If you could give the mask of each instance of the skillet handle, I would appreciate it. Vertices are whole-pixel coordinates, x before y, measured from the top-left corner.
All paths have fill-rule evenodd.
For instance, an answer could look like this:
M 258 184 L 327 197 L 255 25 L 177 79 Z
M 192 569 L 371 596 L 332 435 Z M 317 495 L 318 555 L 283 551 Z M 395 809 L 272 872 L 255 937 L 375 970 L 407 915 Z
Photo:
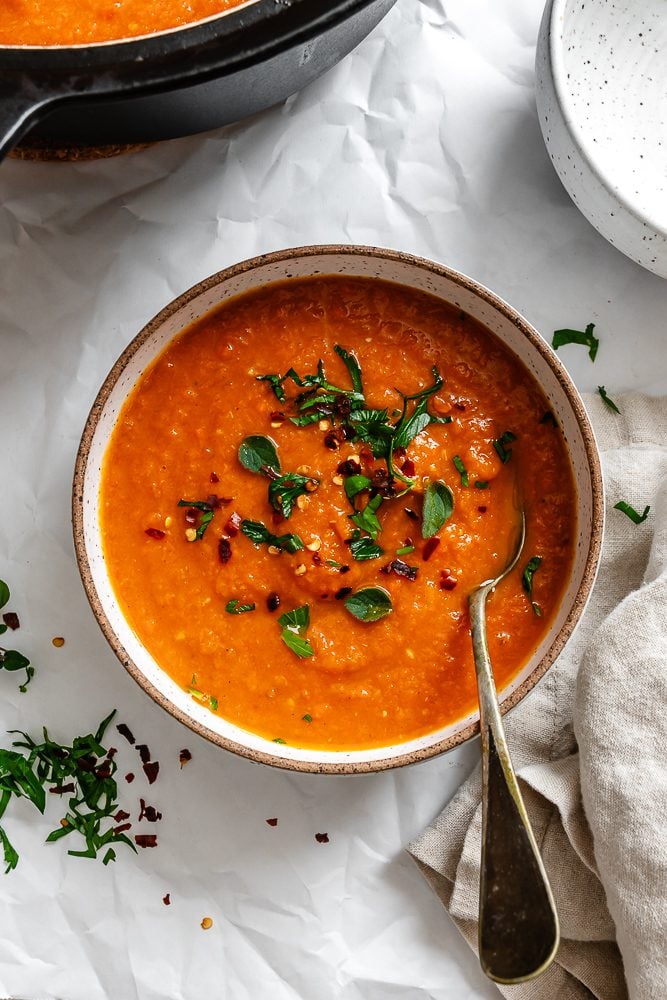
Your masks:
M 33 81 L 28 80 L 23 74 L 0 74 L 0 162 L 4 158 L 30 128 L 48 112 L 53 104 L 63 98 L 58 92 L 42 89 Z

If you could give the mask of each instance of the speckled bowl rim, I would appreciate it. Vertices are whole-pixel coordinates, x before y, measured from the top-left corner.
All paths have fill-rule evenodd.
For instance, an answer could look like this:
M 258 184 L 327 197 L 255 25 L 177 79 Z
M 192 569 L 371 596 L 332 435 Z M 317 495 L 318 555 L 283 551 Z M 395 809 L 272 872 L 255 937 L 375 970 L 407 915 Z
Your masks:
M 558 22 L 564 20 L 565 12 L 569 5 L 575 4 L 576 0 L 551 0 L 551 10 L 549 18 L 549 37 L 548 42 L 554 90 L 563 119 L 568 129 L 572 141 L 580 155 L 592 173 L 609 193 L 628 214 L 667 239 L 667 225 L 664 220 L 660 221 L 638 207 L 631 199 L 621 192 L 617 186 L 607 174 L 599 159 L 595 157 L 596 146 L 586 141 L 586 133 L 568 101 L 570 95 L 567 85 L 567 75 L 564 63 L 563 47 L 559 39 Z
M 505 301 L 472 279 L 446 266 L 422 257 L 384 248 L 343 245 L 316 245 L 281 250 L 252 258 L 225 269 L 199 282 L 163 308 L 130 342 L 111 369 L 92 406 L 85 425 L 76 459 L 72 493 L 72 520 L 76 558 L 86 594 L 96 619 L 111 648 L 133 678 L 156 704 L 199 735 L 225 749 L 256 762 L 298 772 L 337 774 L 355 774 L 377 772 L 409 765 L 438 756 L 468 741 L 479 733 L 479 722 L 475 721 L 461 730 L 426 747 L 383 759 L 382 748 L 377 748 L 378 758 L 371 761 L 338 761 L 325 762 L 288 759 L 243 745 L 210 729 L 177 707 L 151 683 L 128 655 L 114 631 L 103 609 L 94 581 L 84 539 L 84 480 L 92 442 L 99 419 L 112 390 L 125 367 L 136 353 L 173 314 L 213 287 L 259 267 L 305 258 L 347 255 L 397 262 L 421 269 L 448 280 L 483 300 L 512 323 L 549 365 L 568 400 L 581 433 L 591 479 L 591 534 L 581 582 L 564 623 L 547 651 L 524 682 L 502 701 L 500 712 L 504 714 L 521 702 L 548 670 L 564 648 L 583 612 L 595 579 L 601 551 L 604 510 L 603 480 L 595 437 L 582 401 L 569 375 L 552 350 L 534 328 Z

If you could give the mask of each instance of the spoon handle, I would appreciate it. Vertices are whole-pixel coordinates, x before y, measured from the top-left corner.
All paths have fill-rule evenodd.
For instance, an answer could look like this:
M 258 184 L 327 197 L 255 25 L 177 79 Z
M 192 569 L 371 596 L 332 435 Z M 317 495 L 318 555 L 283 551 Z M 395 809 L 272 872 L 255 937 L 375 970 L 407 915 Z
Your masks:
M 559 942 L 559 923 L 553 897 L 510 759 L 500 712 L 486 637 L 485 601 L 492 586 L 481 588 L 470 596 L 471 628 L 479 697 L 482 759 L 482 846 L 479 915 L 479 953 L 482 969 L 489 978 L 502 984 L 516 984 L 532 979 L 545 970 L 554 958 Z

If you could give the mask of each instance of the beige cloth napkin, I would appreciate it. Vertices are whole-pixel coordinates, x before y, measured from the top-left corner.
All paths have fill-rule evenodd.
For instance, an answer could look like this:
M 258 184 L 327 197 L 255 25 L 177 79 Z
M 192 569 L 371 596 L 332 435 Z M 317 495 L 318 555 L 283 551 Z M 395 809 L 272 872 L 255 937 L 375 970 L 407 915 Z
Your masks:
M 667 398 L 655 399 L 633 393 L 615 398 L 622 412 L 616 416 L 597 395 L 585 398 L 602 454 L 607 506 L 607 520 L 600 571 L 588 608 L 568 647 L 529 697 L 506 718 L 507 737 L 532 823 L 553 888 L 561 921 L 562 941 L 554 965 L 533 983 L 498 989 L 513 1000 L 645 1000 L 667 1000 Z M 481 817 L 479 768 L 437 818 L 407 849 L 470 943 L 476 948 Z M 650 503 L 649 519 L 637 526 L 612 506 L 622 498 L 641 512 Z

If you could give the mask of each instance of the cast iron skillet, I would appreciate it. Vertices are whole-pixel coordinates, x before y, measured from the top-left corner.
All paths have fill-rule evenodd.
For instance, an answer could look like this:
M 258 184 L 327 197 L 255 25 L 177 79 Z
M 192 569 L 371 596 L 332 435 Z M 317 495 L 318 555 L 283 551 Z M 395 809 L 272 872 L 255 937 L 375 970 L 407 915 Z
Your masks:
M 135 39 L 84 46 L 58 47 L 0 47 L 0 159 L 30 131 L 27 141 L 39 140 L 57 146 L 95 146 L 146 142 L 188 134 L 236 121 L 284 99 L 321 74 L 350 51 L 375 26 L 396 0 L 258 0 L 198 24 Z

